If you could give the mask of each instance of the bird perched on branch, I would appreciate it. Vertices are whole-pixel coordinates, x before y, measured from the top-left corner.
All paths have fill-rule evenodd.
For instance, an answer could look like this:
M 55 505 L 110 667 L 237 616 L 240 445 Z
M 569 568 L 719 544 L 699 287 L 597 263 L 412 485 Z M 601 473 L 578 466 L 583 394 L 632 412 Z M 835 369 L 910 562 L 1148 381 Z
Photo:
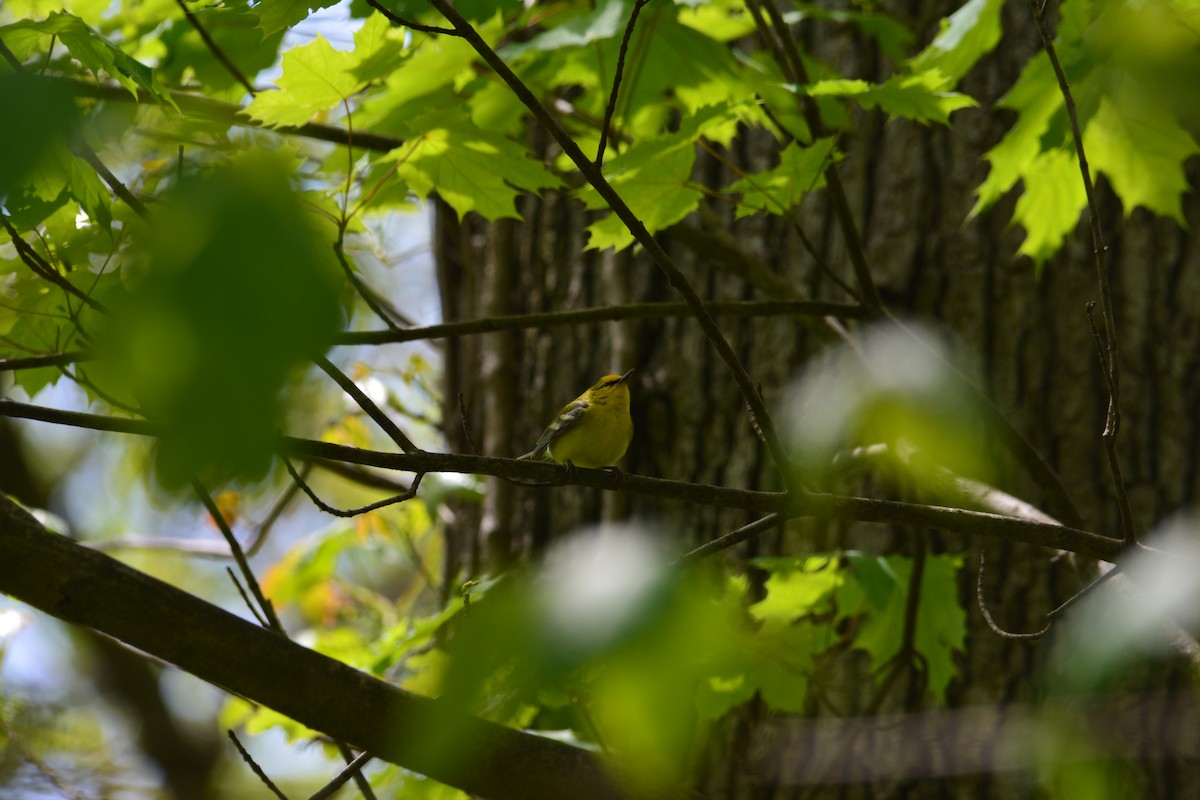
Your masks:
M 528 460 L 552 460 L 556 463 L 585 468 L 610 467 L 623 457 L 632 439 L 633 427 L 630 412 L 630 394 L 626 379 L 633 373 L 632 369 L 621 375 L 606 375 L 562 409 L 538 439 L 534 450 L 519 457 Z

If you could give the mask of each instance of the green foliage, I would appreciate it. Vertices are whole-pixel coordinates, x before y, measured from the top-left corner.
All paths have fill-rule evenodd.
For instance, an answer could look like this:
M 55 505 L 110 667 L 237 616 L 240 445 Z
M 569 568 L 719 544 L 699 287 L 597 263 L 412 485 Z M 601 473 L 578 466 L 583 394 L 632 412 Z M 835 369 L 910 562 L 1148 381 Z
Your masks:
M 1128 213 L 1140 205 L 1182 223 L 1180 199 L 1188 184 L 1184 170 L 1186 160 L 1200 151 L 1194 135 L 1183 127 L 1182 120 L 1194 115 L 1194 103 L 1180 95 L 1179 83 L 1200 79 L 1200 66 L 1194 53 L 1200 34 L 1167 0 L 1146 4 L 1145 8 L 1118 0 L 1092 5 L 1076 0 L 1063 5 L 1063 21 L 1054 42 L 1077 104 L 1077 118 L 1092 171 L 1107 176 Z M 1064 102 L 1048 57 L 1043 53 L 1034 57 L 998 105 L 1018 112 L 1018 119 L 1004 139 L 985 155 L 992 169 L 979 189 L 975 215 L 992 205 L 1022 179 L 1027 195 L 1032 195 L 1013 217 L 1028 233 L 1021 250 L 1040 264 L 1058 251 L 1087 202 L 1082 190 L 1049 187 L 1046 170 L 1054 170 L 1057 178 L 1065 178 L 1064 156 L 1077 157 Z
M 274 126 L 303 124 L 315 115 L 343 104 L 369 83 L 387 75 L 400 64 L 403 54 L 398 45 L 403 37 L 381 16 L 375 13 L 355 35 L 355 48 L 350 51 L 335 50 L 327 40 L 320 36 L 309 44 L 290 49 L 283 55 L 283 73 L 278 81 L 279 89 L 258 94 L 246 109 L 246 113 L 262 123 Z
M 53 37 L 62 43 L 87 71 L 97 78 L 103 73 L 119 82 L 135 96 L 139 88 L 149 92 L 157 101 L 173 104 L 168 93 L 152 70 L 131 57 L 76 16 L 61 12 L 53 12 L 44 21 L 22 20 L 0 27 L 0 37 L 19 59 L 24 59 Z
M 150 416 L 168 426 L 157 444 L 156 472 L 165 486 L 178 487 L 197 475 L 212 481 L 260 478 L 269 466 L 282 419 L 282 392 L 295 367 L 324 349 L 341 319 L 333 261 L 297 203 L 283 166 L 277 159 L 249 155 L 231 168 L 182 181 L 156 212 L 151 225 L 136 235 L 143 248 L 144 268 L 127 280 L 129 291 L 110 298 L 119 312 L 104 345 L 115 392 L 142 405 Z
M 509 217 L 519 218 L 514 203 L 520 190 L 531 191 L 560 185 L 560 181 L 539 163 L 527 157 L 523 149 L 506 137 L 480 129 L 460 111 L 436 112 L 412 122 L 421 132 L 413 136 L 401 147 L 388 153 L 383 160 L 396 162 L 396 172 L 418 196 L 425 198 L 434 190 L 461 215 L 473 210 L 490 219 Z
M 95 348 L 101 360 L 70 367 L 91 400 L 165 426 L 154 453 L 155 474 L 168 489 L 192 479 L 265 484 L 278 434 L 298 418 L 334 442 L 369 448 L 380 441 L 370 422 L 311 389 L 302 372 L 346 320 L 347 278 L 333 255 L 336 241 L 353 276 L 383 246 L 369 226 L 400 204 L 439 198 L 464 217 L 518 218 L 522 195 L 560 190 L 589 212 L 588 248 L 626 250 L 636 239 L 581 168 L 534 131 L 527 109 L 464 39 L 399 28 L 360 2 L 350 5 L 357 27 L 349 50 L 320 35 L 277 56 L 286 34 L 330 0 L 188 3 L 200 25 L 256 86 L 278 65 L 276 84 L 235 110 L 244 88 L 173 2 L 73 2 L 65 9 L 33 0 L 4 3 L 0 39 L 22 67 L 0 61 L 0 105 L 20 121 L 0 126 L 0 203 L 24 249 L 0 245 L 0 358 Z M 750 572 L 684 577 L 661 568 L 669 558 L 640 531 L 613 534 L 630 548 L 608 570 L 549 561 L 535 575 L 490 576 L 441 602 L 443 548 L 435 521 L 442 501 L 478 502 L 484 488 L 428 476 L 419 500 L 331 525 L 293 544 L 266 573 L 264 589 L 310 646 L 403 686 L 497 720 L 612 751 L 623 774 L 646 792 L 660 791 L 688 767 L 709 727 L 752 701 L 779 715 L 824 712 L 823 680 L 848 660 L 867 664 L 880 692 L 896 669 L 923 676 L 929 700 L 944 701 L 965 642 L 966 619 L 959 596 L 960 556 L 834 553 L 756 562 Z M 789 218 L 841 163 L 863 115 L 880 116 L 895 125 L 938 123 L 953 137 L 963 110 L 979 106 L 961 87 L 1002 36 L 1000 0 L 967 0 L 923 47 L 907 23 L 872 8 L 782 4 L 789 25 L 852 26 L 856 42 L 879 48 L 861 62 L 878 71 L 845 75 L 802 51 L 803 79 L 756 36 L 754 16 L 741 0 L 657 2 L 642 8 L 615 99 L 611 93 L 632 1 L 524 3 L 466 0 L 455 4 L 592 159 L 604 134 L 606 155 L 596 168 L 649 233 L 666 235 L 707 201 L 736 220 L 765 215 Z M 1130 212 L 1138 206 L 1183 224 L 1182 197 L 1197 144 L 1198 33 L 1184 0 L 1065 0 L 1055 42 L 1073 91 L 1090 166 Z M 837 353 L 802 378 L 786 401 L 785 432 L 804 477 L 822 485 L 840 477 L 829 465 L 884 452 L 918 491 L 932 490 L 945 469 L 986 478 L 990 468 L 980 411 L 956 383 L 945 351 L 897 328 L 868 334 L 858 354 Z M 1077 229 L 1085 199 L 1074 138 L 1051 61 L 1039 53 L 995 107 L 971 113 L 1011 112 L 1013 126 L 985 156 L 989 169 L 967 223 L 1019 189 L 1011 219 L 1027 233 L 1018 252 L 1042 266 Z M 233 700 L 221 720 L 253 732 L 280 728 L 296 741 L 315 735 L 282 715 Z M 405 797 L 452 797 L 451 791 L 398 769 L 379 778 Z M 407 402 L 385 388 L 388 410 L 437 420 L 441 402 Z M 18 372 L 17 385 L 32 395 L 63 376 L 55 368 Z M 423 0 L 399 0 L 388 7 L 422 23 L 444 24 Z M 344 129 L 337 144 L 307 139 L 292 130 L 314 121 Z M 458 758 L 471 747 L 453 730 L 430 730 L 428 740 Z M 316 491 L 367 503 L 378 496 L 315 477 Z M 116 197 L 117 180 L 147 208 L 146 218 Z M 103 176 L 80 155 L 90 148 L 113 172 Z M 696 171 L 700 152 L 716 173 L 718 181 Z M 806 111 L 815 100 L 824 134 Z

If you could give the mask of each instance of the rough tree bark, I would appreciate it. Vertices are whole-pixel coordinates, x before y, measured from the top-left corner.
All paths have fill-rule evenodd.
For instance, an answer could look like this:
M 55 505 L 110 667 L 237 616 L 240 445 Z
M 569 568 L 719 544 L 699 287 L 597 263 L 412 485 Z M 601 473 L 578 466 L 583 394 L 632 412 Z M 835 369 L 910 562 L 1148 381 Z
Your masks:
M 952 131 L 855 113 L 841 170 L 881 296 L 896 316 L 927 320 L 948 333 L 974 364 L 971 377 L 1058 472 L 1089 529 L 1119 537 L 1120 526 L 1101 440 L 1107 397 L 1083 306 L 1099 296 L 1085 219 L 1064 251 L 1041 271 L 1015 255 L 1022 235 L 1007 223 L 1015 197 L 970 222 L 965 219 L 988 168 L 981 155 L 1001 138 L 1012 119 L 991 109 L 1040 45 L 1027 6 L 1006 5 L 1004 40 L 975 68 L 964 88 L 982 107 L 956 113 Z M 524 452 L 559 407 L 603 373 L 633 368 L 635 441 L 622 466 L 635 473 L 750 488 L 780 488 L 776 475 L 753 431 L 734 383 L 693 320 L 682 318 L 561 328 L 448 344 L 447 419 L 457 419 L 457 393 L 466 395 L 475 440 L 489 456 Z M 1139 533 L 1196 500 L 1200 486 L 1196 456 L 1200 436 L 1200 241 L 1175 225 L 1138 211 L 1127 217 L 1100 181 L 1123 376 L 1120 451 Z M 518 313 L 677 298 L 651 263 L 637 254 L 584 251 L 588 213 L 559 194 L 524 202 L 524 223 L 490 226 L 469 218 L 461 226 L 443 209 L 438 227 L 455 233 L 456 269 L 473 313 Z M 1012 641 L 992 634 L 975 605 L 974 585 L 981 543 L 942 533 L 799 520 L 747 543 L 735 557 L 847 547 L 876 552 L 968 552 L 960 598 L 969 611 L 968 649 L 950 696 L 955 705 L 1011 703 L 1035 698 L 1038 667 L 1053 641 Z M 487 554 L 470 562 L 480 570 L 534 557 L 548 541 L 603 517 L 667 520 L 687 548 L 749 522 L 747 515 L 594 492 L 580 487 L 535 490 L 492 481 L 482 511 L 464 513 L 454 533 L 463 552 Z M 848 296 L 817 268 L 787 225 L 775 218 L 732 222 L 732 211 L 711 200 L 702 219 L 690 219 L 659 237 L 703 297 L 714 300 L 778 298 L 781 284 L 802 298 L 847 301 Z M 986 596 L 1001 626 L 1017 632 L 1041 629 L 1046 614 L 1078 589 L 1095 567 L 1032 546 L 987 544 Z M 719 321 L 771 406 L 778 406 L 791 377 L 832 335 L 819 321 L 786 317 Z M 850 29 L 806 21 L 797 30 L 809 52 L 850 76 L 884 80 L 889 69 L 872 41 Z M 746 714 L 727 729 L 704 787 L 713 796 L 792 797 L 759 788 L 739 770 L 758 720 Z M 985 775 L 894 787 L 906 797 L 1027 797 L 1029 785 Z M 852 283 L 842 235 L 823 196 L 808 199 L 800 223 L 824 262 Z M 1188 796 L 1200 783 L 1194 770 L 1166 759 L 1142 764 L 1134 783 L 1145 796 Z M 1000 469 L 1000 487 L 1046 509 L 1047 495 L 995 440 L 986 445 Z M 715 246 L 724 240 L 769 267 L 769 276 L 750 275 Z M 958 5 L 914 0 L 895 12 L 907 18 L 936 19 Z M 734 179 L 716 160 L 700 159 L 695 179 L 709 185 Z M 895 691 L 885 710 L 918 710 L 920 691 Z M 1154 684 L 1168 697 L 1187 683 L 1168 669 Z M 733 155 L 745 165 L 767 166 L 753 141 Z M 1168 724 L 1173 703 L 1160 702 L 1145 724 Z M 828 796 L 868 797 L 867 787 L 828 788 Z M 1200 201 L 1185 199 L 1187 220 L 1200 223 Z M 866 694 L 844 692 L 850 713 Z M 447 319 L 465 317 L 466 309 L 447 303 Z M 886 484 L 870 480 L 861 491 L 878 494 Z

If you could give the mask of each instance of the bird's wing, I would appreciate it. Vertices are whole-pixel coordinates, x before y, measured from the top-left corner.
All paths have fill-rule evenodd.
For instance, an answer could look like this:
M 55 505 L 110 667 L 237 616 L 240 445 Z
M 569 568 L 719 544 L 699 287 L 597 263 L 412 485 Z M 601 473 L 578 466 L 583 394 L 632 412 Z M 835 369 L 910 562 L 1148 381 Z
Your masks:
M 576 399 L 563 408 L 539 438 L 531 455 L 531 459 L 538 459 L 543 457 L 547 448 L 566 431 L 578 423 L 589 404 L 586 400 Z

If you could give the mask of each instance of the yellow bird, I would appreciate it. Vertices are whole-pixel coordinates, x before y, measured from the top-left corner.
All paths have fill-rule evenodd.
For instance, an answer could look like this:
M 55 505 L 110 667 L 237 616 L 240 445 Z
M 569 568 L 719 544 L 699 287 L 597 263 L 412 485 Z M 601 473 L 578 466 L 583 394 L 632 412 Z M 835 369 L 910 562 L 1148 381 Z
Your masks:
M 621 375 L 607 375 L 601 378 L 590 388 L 564 407 L 539 438 L 533 451 L 520 457 L 521 459 L 548 460 L 584 468 L 598 468 L 612 466 L 623 457 L 632 439 L 633 427 L 630 412 L 630 394 L 626 379 L 633 373 L 632 369 Z

